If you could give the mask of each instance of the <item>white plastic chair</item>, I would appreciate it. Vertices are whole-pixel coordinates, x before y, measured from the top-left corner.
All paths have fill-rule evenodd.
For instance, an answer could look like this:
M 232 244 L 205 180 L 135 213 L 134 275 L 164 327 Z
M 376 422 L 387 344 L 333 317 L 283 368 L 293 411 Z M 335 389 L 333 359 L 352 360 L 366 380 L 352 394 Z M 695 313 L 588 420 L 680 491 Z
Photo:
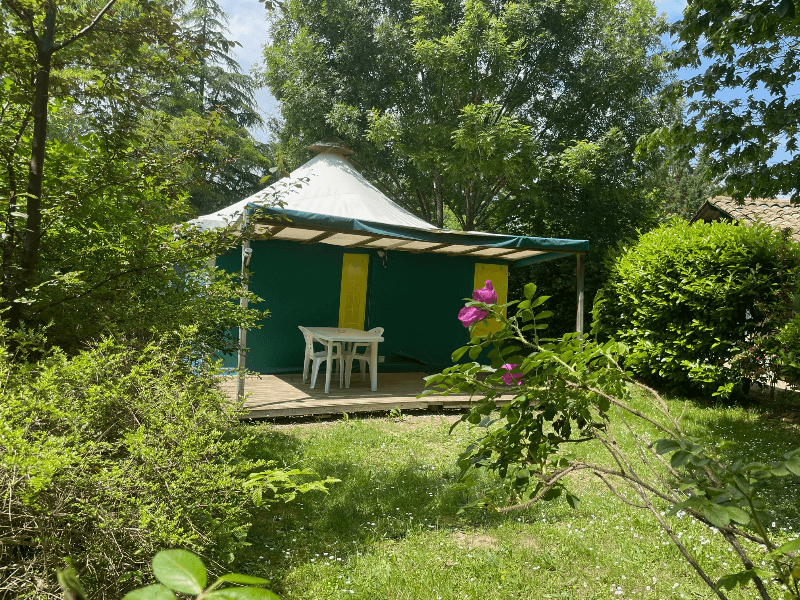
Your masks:
M 360 348 L 370 349 L 371 343 L 362 343 L 354 342 L 353 346 L 345 356 L 347 365 L 345 377 L 349 386 L 353 361 L 358 360 L 360 364 L 360 369 L 362 376 L 362 381 L 366 381 L 366 377 L 367 365 L 369 365 L 370 357 L 368 353 L 360 354 L 356 351 Z M 383 334 L 385 328 L 377 327 L 369 330 L 369 333 L 374 333 L 380 336 Z
M 319 371 L 320 364 L 326 361 L 328 356 L 328 346 L 332 346 L 332 351 L 331 358 L 334 365 L 338 362 L 338 370 L 340 389 L 343 385 L 344 359 L 341 343 L 335 342 L 326 342 L 319 339 L 315 339 L 313 335 L 309 330 L 302 326 L 298 326 L 304 336 L 305 346 L 305 353 L 303 367 L 303 383 L 305 383 L 308 377 L 309 363 L 313 363 L 310 388 L 314 389 Z M 315 341 L 323 346 L 325 350 L 314 352 L 314 343 Z

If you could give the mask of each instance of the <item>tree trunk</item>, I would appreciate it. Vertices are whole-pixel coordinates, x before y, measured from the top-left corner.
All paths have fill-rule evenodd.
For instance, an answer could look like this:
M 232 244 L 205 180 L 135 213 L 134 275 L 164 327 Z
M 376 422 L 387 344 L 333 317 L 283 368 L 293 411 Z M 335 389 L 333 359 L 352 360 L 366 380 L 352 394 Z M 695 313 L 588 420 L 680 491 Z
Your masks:
M 472 231 L 475 229 L 475 208 L 476 200 L 473 180 L 469 180 L 467 188 L 464 193 L 464 210 L 465 230 Z
M 18 213 L 18 189 L 14 161 L 19 143 L 22 138 L 30 120 L 30 113 L 26 113 L 23 118 L 13 142 L 9 148 L 4 149 L 9 190 L 9 195 L 6 222 L 5 240 L 3 240 L 2 263 L 0 294 L 4 309 L 8 309 L 10 302 L 13 298 L 12 285 L 14 277 L 13 260 L 19 239 L 19 232 L 15 224 Z
M 439 174 L 438 170 L 435 166 L 432 174 L 434 193 L 434 197 L 436 216 L 436 225 L 439 229 L 443 229 L 444 225 L 443 204 L 443 195 L 441 175 Z
M 23 294 L 30 283 L 38 261 L 41 239 L 41 230 L 42 216 L 41 211 L 46 137 L 48 125 L 48 109 L 51 62 L 54 42 L 57 8 L 55 2 L 50 2 L 47 7 L 42 35 L 37 45 L 37 69 L 35 81 L 35 92 L 33 104 L 33 132 L 27 189 L 26 210 L 27 217 L 20 257 L 20 270 L 12 283 L 8 300 L 12 302 L 9 312 L 9 326 L 12 330 L 18 329 L 21 322 L 23 304 L 13 301 Z

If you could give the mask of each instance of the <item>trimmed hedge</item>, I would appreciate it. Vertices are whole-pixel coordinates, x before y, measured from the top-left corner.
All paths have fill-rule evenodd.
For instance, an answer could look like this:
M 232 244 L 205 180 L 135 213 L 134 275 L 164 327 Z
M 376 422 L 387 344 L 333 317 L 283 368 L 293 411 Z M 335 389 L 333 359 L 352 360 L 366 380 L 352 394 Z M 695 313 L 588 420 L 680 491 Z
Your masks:
M 601 317 L 605 332 L 629 345 L 632 351 L 627 366 L 641 377 L 684 391 L 716 393 L 722 385 L 726 394 L 742 376 L 742 370 L 730 362 L 750 340 L 759 336 L 772 335 L 785 323 L 781 318 L 791 311 L 800 263 L 800 248 L 786 233 L 764 225 L 738 225 L 720 222 L 690 225 L 685 221 L 673 221 L 641 236 L 636 244 L 624 250 L 613 263 L 605 290 L 609 297 Z

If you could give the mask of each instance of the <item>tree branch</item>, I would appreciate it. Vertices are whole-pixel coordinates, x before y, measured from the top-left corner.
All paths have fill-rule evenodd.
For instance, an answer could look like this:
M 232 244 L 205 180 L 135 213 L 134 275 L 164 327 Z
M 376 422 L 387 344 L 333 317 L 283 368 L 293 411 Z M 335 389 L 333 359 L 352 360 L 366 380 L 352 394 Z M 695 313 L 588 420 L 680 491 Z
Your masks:
M 524 503 L 498 509 L 498 512 L 505 513 L 513 511 L 526 509 L 538 502 L 558 481 L 570 473 L 587 467 L 580 465 L 572 465 L 559 472 L 546 482 L 542 490 L 533 497 Z
M 116 2 L 116 0 L 109 0 L 107 4 L 100 10 L 91 22 L 74 35 L 66 40 L 53 46 L 52 52 L 56 52 L 70 45 L 91 31 Z
M 11 0 L 3 0 L 3 2 L 28 28 L 28 32 L 38 49 L 40 40 L 36 33 L 32 16 L 28 14 L 22 9 L 15 5 L 15 3 Z

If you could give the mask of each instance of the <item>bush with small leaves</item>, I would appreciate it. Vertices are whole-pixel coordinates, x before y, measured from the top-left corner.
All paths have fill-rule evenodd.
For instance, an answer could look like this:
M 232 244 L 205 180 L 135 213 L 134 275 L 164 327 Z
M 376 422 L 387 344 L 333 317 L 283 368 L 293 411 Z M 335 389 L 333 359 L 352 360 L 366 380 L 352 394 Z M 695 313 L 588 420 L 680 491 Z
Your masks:
M 800 269 L 800 247 L 785 233 L 761 224 L 749 226 L 719 222 L 707 224 L 676 220 L 641 236 L 638 242 L 622 253 L 613 265 L 605 291 L 608 299 L 601 317 L 603 326 L 609 334 L 630 347 L 626 365 L 640 377 L 678 390 L 728 395 L 743 376 L 759 376 L 758 369 L 742 370 L 743 362 L 731 360 L 760 339 L 776 335 L 791 318 Z
M 66 556 L 71 556 L 93 598 L 117 598 L 142 581 L 146 558 L 162 548 L 180 546 L 205 555 L 215 571 L 224 568 L 245 544 L 250 520 L 250 491 L 243 486 L 249 474 L 267 465 L 264 461 L 242 459 L 253 431 L 238 422 L 239 409 L 217 388 L 217 381 L 208 364 L 201 365 L 175 351 L 181 343 L 153 343 L 142 349 L 132 349 L 114 339 L 107 339 L 72 357 L 55 350 L 34 364 L 10 360 L 5 347 L 0 347 L 0 536 L 0 596 L 49 597 L 55 587 L 54 568 Z

